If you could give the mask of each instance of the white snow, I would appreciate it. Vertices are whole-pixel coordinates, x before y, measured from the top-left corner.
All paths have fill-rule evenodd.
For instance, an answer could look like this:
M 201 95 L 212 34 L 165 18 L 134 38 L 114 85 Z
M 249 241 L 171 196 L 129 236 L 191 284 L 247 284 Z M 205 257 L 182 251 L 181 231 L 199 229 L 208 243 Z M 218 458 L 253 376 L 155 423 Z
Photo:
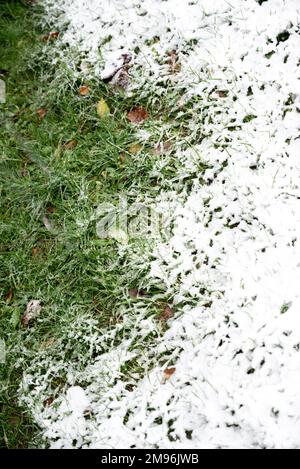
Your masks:
M 150 267 L 149 284 L 163 284 L 177 311 L 170 328 L 152 344 L 134 352 L 145 369 L 144 377 L 130 390 L 120 378 L 119 369 L 129 358 L 126 351 L 131 341 L 125 340 L 119 345 L 117 356 L 112 349 L 105 358 L 113 364 L 108 385 L 101 388 L 95 370 L 101 370 L 102 359 L 93 359 L 85 371 L 86 389 L 70 386 L 64 397 L 71 407 L 71 416 L 66 416 L 61 406 L 50 409 L 32 405 L 36 393 L 25 392 L 25 400 L 42 424 L 52 447 L 70 447 L 76 439 L 75 446 L 92 448 L 125 447 L 154 448 L 300 448 L 300 253 L 299 244 L 300 226 L 299 137 L 300 117 L 299 31 L 300 5 L 298 0 L 267 0 L 260 5 L 254 0 L 209 1 L 167 0 L 44 0 L 51 14 L 56 16 L 58 27 L 66 21 L 70 24 L 60 41 L 79 48 L 79 59 L 87 65 L 87 73 L 106 76 L 119 67 L 121 53 L 132 54 L 131 85 L 128 93 L 146 93 L 150 88 L 160 92 L 158 81 L 168 77 L 167 65 L 159 60 L 173 47 L 178 53 L 181 69 L 172 80 L 182 98 L 178 111 L 189 101 L 193 111 L 189 116 L 190 142 L 202 128 L 204 137 L 187 149 L 184 140 L 177 141 L 176 150 L 180 196 L 172 192 L 161 195 L 154 203 L 160 204 L 169 199 L 173 200 L 174 230 L 169 240 L 158 242 L 148 261 Z M 125 319 L 143 343 L 148 333 L 155 329 L 154 323 L 142 314 Z M 174 375 L 163 384 L 163 370 L 168 365 L 177 367 Z M 89 405 L 94 413 L 90 421 L 83 418 L 84 411 Z M 199 162 L 207 162 L 208 168 L 199 178 Z M 284 30 L 291 35 L 284 41 L 278 40 Z M 217 90 L 227 90 L 227 96 L 219 97 Z M 145 44 L 157 36 L 158 40 Z

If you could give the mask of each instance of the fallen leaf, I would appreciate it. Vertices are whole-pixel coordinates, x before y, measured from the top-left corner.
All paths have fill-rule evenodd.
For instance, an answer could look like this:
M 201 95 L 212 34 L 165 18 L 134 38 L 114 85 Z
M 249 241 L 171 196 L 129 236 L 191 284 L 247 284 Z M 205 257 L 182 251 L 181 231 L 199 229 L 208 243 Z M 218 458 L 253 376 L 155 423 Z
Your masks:
M 49 232 L 53 232 L 54 230 L 52 224 L 51 224 L 49 219 L 47 215 L 45 215 L 42 220 L 45 227 Z
M 176 369 L 175 367 L 169 367 L 171 368 L 166 368 L 164 371 L 162 380 L 162 384 L 163 384 L 168 380 L 169 380 L 171 376 L 175 373 Z
M 108 105 L 104 99 L 102 98 L 101 98 L 97 105 L 97 112 L 100 118 L 105 118 L 109 113 L 110 115 L 110 109 Z
M 43 406 L 46 407 L 50 406 L 53 402 L 54 401 L 54 397 L 52 396 L 50 396 L 50 397 L 44 400 L 43 402 Z
M 70 150 L 74 149 L 77 145 L 77 141 L 74 139 L 71 140 L 63 144 L 62 147 L 65 150 Z
M 174 313 L 173 309 L 168 306 L 166 306 L 159 319 L 161 320 L 159 321 L 166 321 L 172 317 L 173 317 Z
M 26 310 L 22 317 L 21 321 L 23 325 L 23 326 L 27 326 L 30 320 L 37 318 L 40 313 L 42 308 L 39 300 L 31 300 L 27 305 Z
M 53 40 L 58 38 L 60 34 L 58 31 L 54 31 L 52 32 L 51 32 L 42 36 L 42 39 L 45 41 Z
M 215 92 L 220 98 L 224 98 L 227 97 L 229 92 L 227 91 L 229 90 L 216 90 Z
M 155 155 L 159 155 L 164 154 L 171 150 L 172 146 L 172 143 L 169 141 L 165 142 L 161 142 L 157 144 L 154 148 L 153 152 Z
M 167 63 L 168 61 L 169 69 L 170 73 L 178 73 L 181 69 L 181 65 L 179 61 L 178 60 L 178 56 L 176 50 L 172 50 L 168 52 L 168 58 Z
M 57 341 L 54 338 L 50 338 L 46 340 L 41 343 L 40 348 L 41 349 L 43 350 L 53 346 Z
M 148 115 L 147 111 L 142 107 L 137 107 L 128 112 L 127 117 L 129 121 L 136 124 L 144 122 L 147 119 Z
M 40 108 L 36 111 L 40 120 L 44 119 L 45 116 L 47 112 L 48 111 L 44 108 Z
M 85 96 L 89 95 L 89 93 L 90 91 L 88 86 L 84 85 L 82 87 L 81 85 L 79 89 L 79 93 L 81 96 Z
M 129 296 L 132 298 L 141 297 L 145 297 L 146 295 L 146 294 L 145 290 L 139 290 L 135 288 L 133 288 L 128 290 Z
M 31 252 L 33 258 L 37 258 L 41 256 L 42 251 L 41 249 L 37 247 L 33 247 L 31 251 Z
M 56 210 L 53 206 L 49 205 L 48 207 L 47 205 L 46 212 L 46 213 L 51 214 L 55 213 Z
M 122 68 L 118 71 L 117 71 L 111 81 L 111 84 L 116 87 L 124 90 L 127 88 L 129 81 L 129 75 L 127 69 L 128 68 Z
M 141 151 L 142 147 L 141 145 L 137 143 L 133 143 L 128 149 L 128 150 L 131 154 L 135 154 Z
M 6 293 L 4 298 L 6 302 L 10 302 L 12 300 L 13 296 L 13 290 L 14 289 L 10 288 L 7 293 Z
M 126 158 L 125 153 L 121 153 L 119 156 L 121 165 L 122 164 L 125 163 Z

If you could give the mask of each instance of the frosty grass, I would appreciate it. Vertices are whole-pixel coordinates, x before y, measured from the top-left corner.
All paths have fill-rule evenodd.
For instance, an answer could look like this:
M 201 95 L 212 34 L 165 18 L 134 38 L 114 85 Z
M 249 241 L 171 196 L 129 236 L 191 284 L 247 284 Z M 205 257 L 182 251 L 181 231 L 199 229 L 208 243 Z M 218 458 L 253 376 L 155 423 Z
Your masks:
M 298 0 L 193 0 L 44 0 L 49 16 L 63 33 L 57 44 L 57 55 L 75 76 L 96 76 L 106 78 L 121 66 L 123 53 L 133 56 L 128 94 L 157 99 L 169 94 L 173 97 L 175 118 L 159 126 L 137 127 L 137 139 L 160 142 L 166 136 L 172 139 L 177 167 L 173 190 L 163 192 L 150 203 L 172 207 L 173 229 L 169 239 L 156 241 L 155 248 L 141 259 L 130 245 L 126 248 L 132 268 L 142 262 L 149 264 L 148 286 L 163 285 L 176 313 L 165 334 L 155 333 L 160 326 L 147 312 L 147 304 L 141 299 L 129 310 L 122 310 L 123 322 L 105 331 L 99 329 L 93 319 L 69 326 L 67 349 L 76 340 L 88 345 L 91 355 L 69 363 L 41 354 L 25 373 L 20 398 L 28 406 L 52 448 L 238 448 L 300 448 L 300 254 L 299 243 L 300 223 L 299 94 L 300 6 Z M 65 373 L 66 384 L 51 405 L 42 405 L 49 396 L 49 380 L 58 370 Z M 171 49 L 175 49 L 181 68 L 171 75 L 166 57 Z M 173 138 L 175 129 L 184 120 L 189 129 L 184 137 Z M 125 365 L 133 363 L 139 371 L 123 380 Z M 177 369 L 168 380 L 163 380 L 163 371 L 168 365 Z M 156 171 L 167 166 L 171 156 L 163 155 Z

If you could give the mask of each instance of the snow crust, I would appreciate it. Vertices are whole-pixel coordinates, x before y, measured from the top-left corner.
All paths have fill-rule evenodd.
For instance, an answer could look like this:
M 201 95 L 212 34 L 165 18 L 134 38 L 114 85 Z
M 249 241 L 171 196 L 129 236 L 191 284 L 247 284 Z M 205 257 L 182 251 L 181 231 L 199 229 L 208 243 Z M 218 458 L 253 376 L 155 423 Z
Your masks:
M 149 284 L 163 283 L 177 313 L 166 333 L 149 346 L 145 343 L 140 362 L 145 370 L 144 377 L 130 388 L 120 377 L 120 367 L 142 352 L 128 352 L 132 337 L 92 359 L 84 371 L 85 385 L 74 387 L 74 377 L 69 379 L 69 387 L 56 406 L 43 408 L 28 390 L 29 384 L 35 383 L 35 396 L 39 395 L 36 375 L 30 373 L 24 379 L 24 398 L 35 414 L 53 448 L 85 447 L 92 448 L 300 448 L 300 442 L 300 211 L 299 94 L 300 6 L 297 0 L 269 0 L 260 4 L 254 0 L 209 1 L 167 0 L 45 0 L 50 15 L 56 15 L 58 24 L 69 23 L 61 41 L 80 50 L 81 72 L 106 77 L 120 66 L 121 55 L 125 52 L 133 57 L 131 93 L 141 88 L 160 90 L 158 82 L 168 76 L 167 65 L 160 59 L 173 47 L 177 52 L 182 68 L 173 80 L 184 102 L 193 103 L 189 123 L 191 135 L 201 128 L 203 137 L 189 149 L 177 141 L 176 157 L 180 164 L 178 171 L 180 194 L 166 194 L 174 203 L 174 227 L 172 235 L 166 242 L 158 242 L 148 261 L 150 267 Z M 140 311 L 140 319 L 126 318 L 127 324 L 140 334 L 141 344 L 156 325 Z M 176 367 L 175 373 L 164 384 L 163 371 L 167 365 Z M 199 163 L 205 161 L 208 167 L 199 178 Z M 89 419 L 84 413 L 89 408 Z

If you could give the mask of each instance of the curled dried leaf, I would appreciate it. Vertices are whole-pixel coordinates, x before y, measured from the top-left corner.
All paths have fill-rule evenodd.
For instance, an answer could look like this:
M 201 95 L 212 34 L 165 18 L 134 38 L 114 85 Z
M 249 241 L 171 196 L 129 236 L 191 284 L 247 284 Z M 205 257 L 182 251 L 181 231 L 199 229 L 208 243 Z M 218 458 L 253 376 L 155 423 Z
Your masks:
M 128 112 L 127 117 L 129 121 L 135 124 L 138 124 L 143 122 L 147 119 L 148 115 L 147 111 L 142 107 L 137 107 Z

